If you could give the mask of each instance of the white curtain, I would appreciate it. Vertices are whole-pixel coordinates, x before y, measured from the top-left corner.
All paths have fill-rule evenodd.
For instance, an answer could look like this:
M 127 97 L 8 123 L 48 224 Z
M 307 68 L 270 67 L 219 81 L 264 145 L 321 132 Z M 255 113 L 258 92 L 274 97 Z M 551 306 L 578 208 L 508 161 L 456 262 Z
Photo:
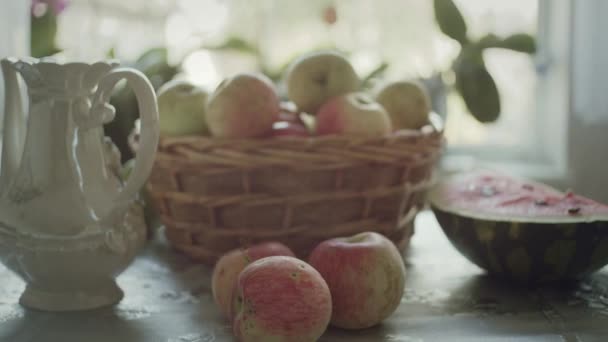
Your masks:
M 0 59 L 9 56 L 20 56 L 27 55 L 29 51 L 29 9 L 30 11 L 29 1 L 25 0 L 16 1 L 14 0 L 0 0 Z
M 20 57 L 29 55 L 30 24 L 30 1 L 24 0 L 0 0 L 0 59 L 10 56 Z M 0 71 L 0 114 L 2 119 L 4 112 L 4 81 Z
M 571 116 L 568 129 L 569 133 L 569 158 L 570 186 L 579 192 L 608 204 L 608 90 L 605 83 L 608 78 L 608 48 L 606 34 L 608 30 L 608 24 L 605 17 L 608 12 L 608 1 L 602 0 L 586 0 L 584 1 L 573 1 L 572 6 L 574 25 L 572 35 L 572 95 Z

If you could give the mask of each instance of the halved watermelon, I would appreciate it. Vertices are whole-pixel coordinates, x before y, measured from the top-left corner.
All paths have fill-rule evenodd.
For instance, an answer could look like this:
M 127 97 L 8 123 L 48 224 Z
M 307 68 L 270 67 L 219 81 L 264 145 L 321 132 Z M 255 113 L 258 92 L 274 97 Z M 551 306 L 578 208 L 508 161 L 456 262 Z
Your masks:
M 578 279 L 608 264 L 608 206 L 569 192 L 563 193 L 546 185 L 486 170 L 459 174 L 448 177 L 438 183 L 428 194 L 431 207 L 448 239 L 467 258 L 490 273 L 522 282 L 550 282 L 567 278 Z

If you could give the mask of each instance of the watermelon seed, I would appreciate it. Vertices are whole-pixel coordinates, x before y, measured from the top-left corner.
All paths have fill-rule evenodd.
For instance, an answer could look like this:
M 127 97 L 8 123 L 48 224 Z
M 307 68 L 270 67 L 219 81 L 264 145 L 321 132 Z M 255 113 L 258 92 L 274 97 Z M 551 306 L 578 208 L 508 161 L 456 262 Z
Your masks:
M 545 200 L 537 200 L 533 203 L 535 203 L 535 205 L 542 206 L 547 206 L 548 204 L 549 203 Z
M 573 215 L 576 214 L 580 213 L 581 208 L 579 207 L 572 207 L 568 209 L 568 213 Z
M 523 186 L 522 184 L 522 188 L 527 189 L 525 190 L 530 190 L 530 191 L 534 190 L 534 187 L 532 185 L 528 184 L 524 184 Z

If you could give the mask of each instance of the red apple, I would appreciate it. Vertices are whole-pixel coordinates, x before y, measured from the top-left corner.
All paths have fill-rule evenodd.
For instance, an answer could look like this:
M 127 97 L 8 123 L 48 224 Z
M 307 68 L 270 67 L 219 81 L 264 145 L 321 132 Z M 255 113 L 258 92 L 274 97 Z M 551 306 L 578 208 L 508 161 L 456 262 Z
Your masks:
M 237 249 L 226 253 L 219 259 L 214 268 L 212 276 L 212 292 L 215 303 L 220 310 L 226 317 L 230 317 L 231 300 L 238 276 L 243 269 L 252 262 L 265 257 L 279 255 L 294 256 L 294 253 L 286 246 L 277 242 L 266 242 L 249 247 L 246 249 Z
M 333 306 L 331 324 L 338 327 L 348 329 L 359 329 L 371 327 L 379 323 L 392 314 L 400 303 L 403 294 L 405 281 L 405 268 L 401 255 L 393 243 L 384 236 L 374 232 L 364 232 L 351 237 L 330 239 L 319 244 L 310 255 L 309 263 L 318 270 L 326 281 L 331 291 Z
M 270 134 L 271 137 L 289 136 L 300 137 L 307 137 L 311 135 L 308 130 L 304 124 L 300 123 L 285 121 L 278 121 L 273 124 L 273 128 Z
M 329 324 L 332 308 L 331 295 L 326 283 L 318 272 L 311 266 L 305 262 L 294 257 L 280 256 L 272 256 L 253 262 L 242 271 L 238 279 L 233 299 L 233 313 L 234 311 L 233 332 L 239 341 L 310 342 L 316 341 L 324 332 Z
M 296 114 L 298 113 L 283 111 L 279 113 L 278 121 L 276 122 L 286 121 L 284 122 L 297 123 L 302 123 L 302 122 L 301 118 Z
M 281 101 L 280 106 L 281 110 L 278 117 L 277 122 L 284 121 L 294 123 L 304 124 L 300 114 L 297 109 L 297 108 L 293 102 L 285 101 Z
M 316 131 L 318 135 L 333 134 L 352 134 L 372 136 L 381 136 L 390 133 L 392 129 L 390 118 L 387 113 L 381 105 L 373 101 L 370 97 L 363 93 L 351 93 L 344 95 L 332 98 L 322 106 L 316 116 Z
M 242 73 L 226 79 L 222 82 L 209 98 L 205 113 L 206 121 L 213 136 L 232 138 L 247 138 L 264 136 L 272 129 L 272 125 L 278 117 L 280 110 L 280 102 L 272 83 L 266 76 L 259 74 Z

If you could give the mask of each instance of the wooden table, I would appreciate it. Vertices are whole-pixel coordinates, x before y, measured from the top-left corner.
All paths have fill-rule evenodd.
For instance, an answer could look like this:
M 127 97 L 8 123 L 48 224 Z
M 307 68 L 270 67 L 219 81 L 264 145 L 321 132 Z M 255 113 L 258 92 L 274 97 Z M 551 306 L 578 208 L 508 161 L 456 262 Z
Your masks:
M 559 288 L 519 289 L 493 280 L 458 254 L 447 241 L 430 212 L 423 212 L 417 218 L 416 231 L 411 248 L 405 257 L 408 268 L 407 287 L 398 311 L 380 326 L 362 331 L 352 332 L 330 329 L 320 341 L 391 341 L 398 342 L 447 341 L 608 341 L 608 267 L 580 283 Z M 210 293 L 210 269 L 191 263 L 183 256 L 175 253 L 158 234 L 126 272 L 119 277 L 119 283 L 125 292 L 124 300 L 114 307 L 85 312 L 54 314 L 23 309 L 17 302 L 24 284 L 0 265 L 0 342 L 207 342 L 232 340 L 230 328 L 220 317 L 213 305 Z

